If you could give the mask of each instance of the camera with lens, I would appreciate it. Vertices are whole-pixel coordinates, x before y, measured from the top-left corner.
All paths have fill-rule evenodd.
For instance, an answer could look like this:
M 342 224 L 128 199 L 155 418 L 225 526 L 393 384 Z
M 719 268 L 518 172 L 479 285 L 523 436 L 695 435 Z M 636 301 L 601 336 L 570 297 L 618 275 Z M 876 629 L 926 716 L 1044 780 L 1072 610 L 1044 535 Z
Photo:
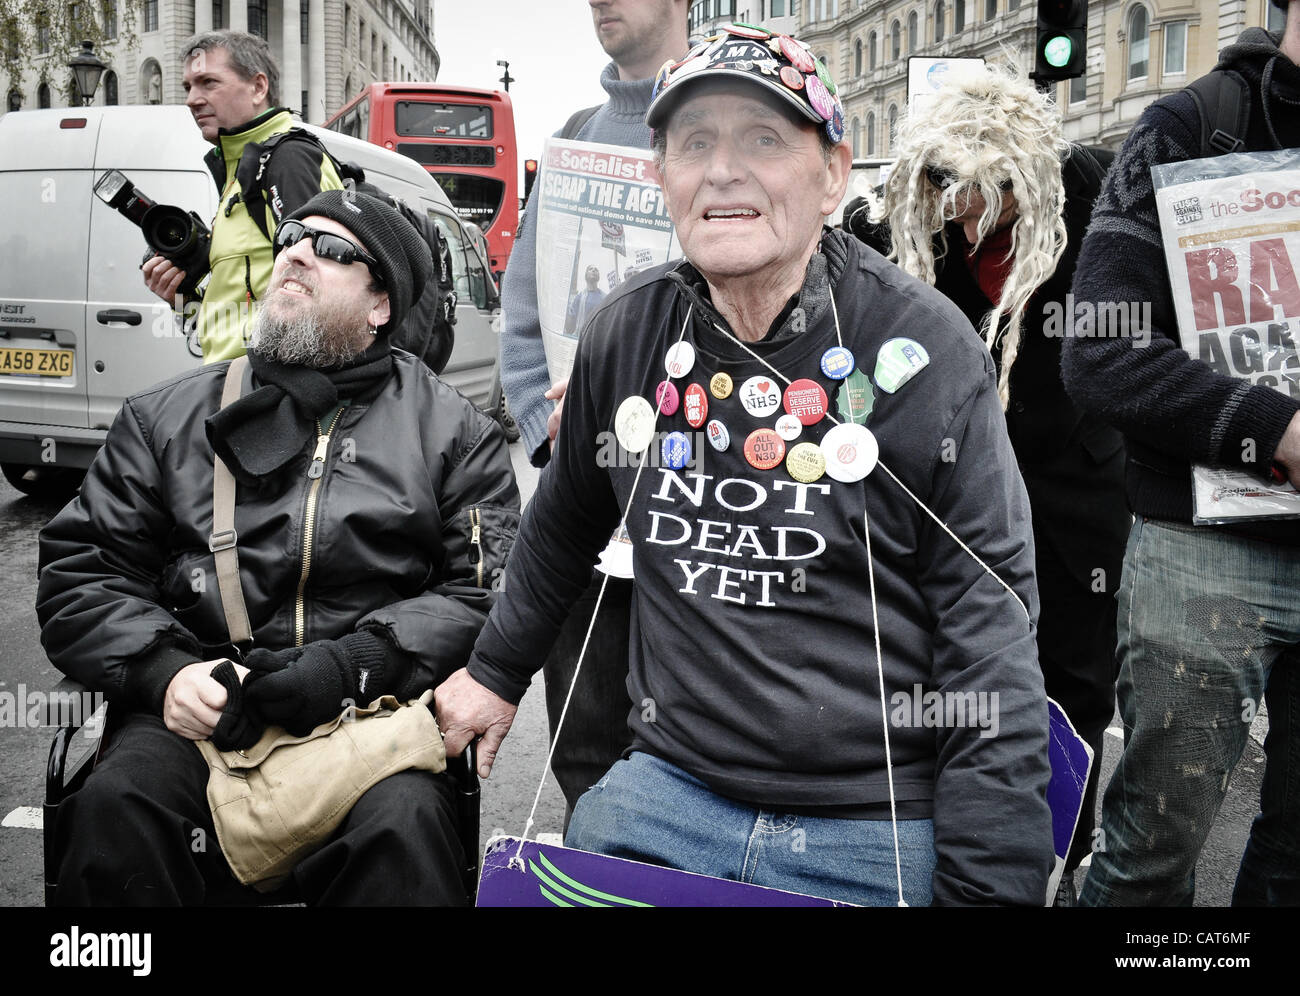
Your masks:
M 158 204 L 147 197 L 118 170 L 110 170 L 95 183 L 94 191 L 97 197 L 139 227 L 153 253 L 160 254 L 186 273 L 177 291 L 188 297 L 196 296 L 197 286 L 209 270 L 210 229 L 194 211 L 186 212 L 178 206 Z

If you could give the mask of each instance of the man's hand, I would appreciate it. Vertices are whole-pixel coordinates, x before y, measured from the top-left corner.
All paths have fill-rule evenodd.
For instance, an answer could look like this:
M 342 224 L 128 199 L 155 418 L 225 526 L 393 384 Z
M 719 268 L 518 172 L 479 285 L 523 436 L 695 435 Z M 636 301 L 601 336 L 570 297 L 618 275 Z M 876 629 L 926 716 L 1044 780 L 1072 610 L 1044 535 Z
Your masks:
M 185 276 L 185 271 L 177 267 L 161 255 L 155 255 L 143 264 L 142 271 L 147 288 L 173 307 L 177 292 Z
M 502 741 L 512 725 L 518 707 L 502 699 L 472 678 L 463 667 L 435 689 L 437 721 L 449 756 L 459 756 L 476 736 L 483 735 L 477 754 L 480 777 L 488 777 Z
M 192 740 L 209 740 L 220 718 L 228 697 L 225 688 L 211 676 L 211 672 L 220 660 L 194 662 L 177 673 L 169 684 L 164 698 L 163 717 L 165 724 L 172 732 Z M 249 671 L 236 663 L 235 668 L 242 682 Z
M 553 452 L 560 425 L 564 400 L 567 391 L 568 377 L 554 383 L 544 396 L 546 399 L 558 401 L 554 411 L 548 416 L 547 429 L 551 451 Z
M 1283 467 L 1292 486 L 1300 491 L 1300 412 L 1296 413 L 1288 425 L 1274 453 L 1274 460 Z

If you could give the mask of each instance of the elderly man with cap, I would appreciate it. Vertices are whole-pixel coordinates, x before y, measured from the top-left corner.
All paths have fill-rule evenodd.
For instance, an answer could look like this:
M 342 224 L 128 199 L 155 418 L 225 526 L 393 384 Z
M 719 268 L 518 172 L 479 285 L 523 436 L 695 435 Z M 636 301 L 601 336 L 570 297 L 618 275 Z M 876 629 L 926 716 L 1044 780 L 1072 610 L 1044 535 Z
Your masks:
M 854 903 L 1044 904 L 1052 860 L 1046 702 L 1033 648 L 1036 602 L 1027 503 L 997 401 L 993 364 L 959 311 L 941 296 L 823 222 L 842 197 L 850 165 L 839 102 L 826 69 L 800 41 L 735 24 L 662 70 L 649 114 L 661 185 L 687 261 L 647 271 L 612 293 L 580 341 L 556 451 L 525 517 L 499 600 L 465 670 L 439 687 L 437 708 L 449 751 L 484 732 L 481 768 L 489 763 L 544 648 L 580 592 L 605 536 L 625 516 L 637 567 L 630 677 L 632 748 L 575 808 L 566 843 L 576 847 Z
M 1063 330 L 1074 319 L 1070 288 L 1080 247 L 1106 170 L 1093 151 L 1063 139 L 1059 107 L 1029 81 L 1008 68 L 952 71 L 937 94 L 901 124 L 896 163 L 886 183 L 876 225 L 865 208 L 846 212 L 851 230 L 874 248 L 892 256 L 907 273 L 933 285 L 962 310 L 993 352 L 1008 431 L 1031 502 L 1041 614 L 1036 642 L 1047 693 L 1060 704 L 1098 759 L 1115 707 L 1116 590 L 1130 518 L 1124 496 L 1124 450 L 1122 436 L 1106 422 L 1086 414 L 1068 398 L 1061 377 Z M 1059 905 L 1073 905 L 1072 872 L 1089 852 L 1099 763 L 1093 767 L 1058 897 Z M 1138 337 L 1144 329 L 1123 329 Z
M 429 250 L 409 223 L 385 204 L 350 190 L 321 193 L 279 224 L 271 288 L 259 313 L 238 399 L 222 407 L 229 362 L 203 367 L 127 399 L 79 494 L 41 533 L 37 606 L 46 653 L 60 670 L 106 695 L 123 717 L 88 783 L 65 803 L 59 821 L 59 900 L 73 904 L 185 904 L 229 900 L 239 888 L 216 842 L 205 792 L 209 767 L 193 742 L 209 739 L 220 749 L 246 749 L 272 724 L 297 736 L 387 692 L 406 701 L 463 665 L 492 603 L 491 584 L 518 527 L 518 495 L 502 431 L 409 354 L 393 351 L 388 341 L 432 272 Z M 444 776 L 409 770 L 389 776 L 362 795 L 334 836 L 292 872 L 300 893 L 313 904 L 463 903 L 451 792 Z M 238 574 L 252 640 L 232 641 L 214 562 L 214 454 L 233 473 Z

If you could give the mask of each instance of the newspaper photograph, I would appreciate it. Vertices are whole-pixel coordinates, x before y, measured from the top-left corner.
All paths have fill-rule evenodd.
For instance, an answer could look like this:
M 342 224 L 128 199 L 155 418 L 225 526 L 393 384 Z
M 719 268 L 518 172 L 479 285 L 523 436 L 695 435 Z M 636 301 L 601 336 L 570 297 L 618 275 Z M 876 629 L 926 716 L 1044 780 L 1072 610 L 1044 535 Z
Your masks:
M 1300 149 L 1274 152 L 1238 153 L 1153 167 L 1152 174 L 1182 347 L 1219 373 L 1278 390 L 1300 401 L 1300 363 L 1295 342 L 1300 329 L 1300 290 L 1295 267 L 1300 261 Z M 1195 465 L 1193 469 L 1194 522 L 1208 524 L 1300 516 L 1300 496 L 1288 483 L 1264 480 L 1243 470 Z
M 638 272 L 681 256 L 648 150 L 552 138 L 545 145 L 541 175 L 535 192 L 537 233 L 536 274 L 539 318 L 551 381 L 569 376 L 580 330 L 607 295 Z

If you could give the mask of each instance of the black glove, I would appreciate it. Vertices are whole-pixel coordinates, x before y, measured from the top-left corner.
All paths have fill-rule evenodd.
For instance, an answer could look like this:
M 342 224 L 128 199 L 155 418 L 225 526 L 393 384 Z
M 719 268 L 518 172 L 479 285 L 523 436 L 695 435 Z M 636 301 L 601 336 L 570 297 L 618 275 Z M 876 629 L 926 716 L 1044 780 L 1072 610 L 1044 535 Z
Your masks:
M 254 745 L 260 738 L 266 726 L 245 706 L 243 686 L 231 661 L 223 660 L 209 674 L 226 688 L 228 698 L 220 719 L 211 737 L 212 743 L 221 751 L 246 749 Z
M 333 640 L 318 641 L 301 648 L 297 660 L 273 671 L 261 671 L 255 676 L 250 674 L 245 686 L 245 698 L 249 709 L 267 725 L 280 725 L 293 736 L 303 736 L 317 726 L 338 716 L 348 704 L 363 705 L 397 687 L 409 669 L 409 660 L 382 638 L 368 630 Z M 265 652 L 266 658 L 255 659 L 257 651 L 249 655 L 249 666 L 270 664 L 273 658 L 282 658 L 291 651 Z

